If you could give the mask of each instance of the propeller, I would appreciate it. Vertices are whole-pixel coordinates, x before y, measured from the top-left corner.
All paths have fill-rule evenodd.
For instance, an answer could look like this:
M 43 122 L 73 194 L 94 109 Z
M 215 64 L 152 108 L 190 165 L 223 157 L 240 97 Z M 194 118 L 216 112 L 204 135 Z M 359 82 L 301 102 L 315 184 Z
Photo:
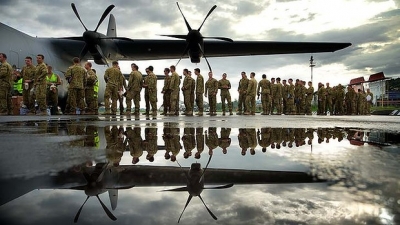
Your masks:
M 88 51 L 93 52 L 97 52 L 100 56 L 103 61 L 108 65 L 105 55 L 103 53 L 99 44 L 101 39 L 104 39 L 97 31 L 99 27 L 104 20 L 115 6 L 113 5 L 108 6 L 107 8 L 102 15 L 94 31 L 92 31 L 88 30 L 84 23 L 82 21 L 74 3 L 71 3 L 71 6 L 76 16 L 82 25 L 84 27 L 85 31 L 83 34 L 83 39 L 85 42 L 84 48 L 81 51 L 79 58 L 81 59 L 86 55 Z
M 215 5 L 211 8 L 198 29 L 192 29 L 181 9 L 178 2 L 176 3 L 181 14 L 184 19 L 184 21 L 188 30 L 188 34 L 186 35 L 160 35 L 163 36 L 171 37 L 175 38 L 182 39 L 186 40 L 187 44 L 181 57 L 176 65 L 177 66 L 183 57 L 187 54 L 191 52 L 199 52 L 202 54 L 197 56 L 198 57 L 202 56 L 206 59 L 208 67 L 209 67 L 210 71 L 212 71 L 211 67 L 205 55 L 204 50 L 204 39 L 215 39 L 224 41 L 233 42 L 233 40 L 229 38 L 223 37 L 203 37 L 200 31 L 204 24 L 206 20 L 215 9 L 217 6 Z M 193 61 L 195 59 L 192 59 L 192 63 L 193 62 L 199 62 L 197 61 Z M 188 56 L 192 57 L 191 55 Z
M 220 186 L 208 187 L 204 187 L 204 179 L 203 179 L 206 168 L 207 169 L 212 157 L 212 155 L 211 154 L 205 168 L 203 170 L 199 170 L 200 166 L 200 164 L 196 163 L 197 164 L 192 164 L 191 168 L 188 174 L 186 172 L 185 175 L 187 179 L 187 185 L 188 186 L 171 189 L 165 190 L 162 191 L 173 191 L 177 192 L 188 191 L 189 195 L 187 199 L 186 203 L 179 217 L 178 222 L 179 223 L 182 216 L 188 205 L 193 197 L 194 196 L 198 196 L 207 210 L 214 220 L 217 220 L 217 218 L 207 206 L 201 196 L 201 192 L 205 189 L 223 189 L 232 187 L 235 184 L 228 184 Z M 180 167 L 181 168 L 182 168 L 178 161 L 177 163 Z M 196 165 L 196 169 L 192 170 L 195 166 L 193 165 Z

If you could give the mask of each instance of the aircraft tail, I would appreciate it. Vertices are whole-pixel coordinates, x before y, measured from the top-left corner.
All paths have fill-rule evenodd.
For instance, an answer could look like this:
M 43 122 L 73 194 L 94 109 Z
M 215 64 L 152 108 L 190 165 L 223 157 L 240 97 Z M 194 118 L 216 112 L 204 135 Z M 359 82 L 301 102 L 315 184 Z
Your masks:
M 116 27 L 115 16 L 114 18 L 113 14 L 110 14 L 108 26 L 107 32 L 107 36 L 110 37 L 117 37 Z

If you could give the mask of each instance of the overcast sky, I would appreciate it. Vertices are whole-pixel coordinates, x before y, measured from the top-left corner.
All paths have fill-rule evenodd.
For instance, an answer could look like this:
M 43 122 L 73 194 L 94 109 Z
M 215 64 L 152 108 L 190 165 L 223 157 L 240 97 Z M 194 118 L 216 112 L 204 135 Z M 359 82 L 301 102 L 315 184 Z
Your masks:
M 223 36 L 238 40 L 293 41 L 351 42 L 352 46 L 333 53 L 323 53 L 313 54 L 315 62 L 313 81 L 315 86 L 318 82 L 329 82 L 333 85 L 349 83 L 350 79 L 363 76 L 367 79 L 370 74 L 383 71 L 386 76 L 400 77 L 400 0 L 277 0 L 247 1 L 185 0 L 178 3 L 192 28 L 198 28 L 210 8 L 216 3 L 217 7 L 205 23 L 201 31 L 204 36 Z M 44 37 L 81 36 L 84 30 L 71 8 L 69 1 L 38 0 L 34 1 L 12 0 L 1 0 L 0 14 L 4 23 L 33 36 Z M 166 39 L 157 34 L 187 34 L 187 29 L 175 1 L 151 0 L 121 0 L 112 2 L 116 6 L 112 11 L 116 19 L 118 36 L 140 39 L 144 38 L 157 39 Z M 275 77 L 311 80 L 309 61 L 311 54 L 284 55 L 209 58 L 215 77 L 220 80 L 222 72 L 227 73 L 233 87 L 232 94 L 234 98 L 238 97 L 236 91 L 241 71 L 255 72 L 257 80 L 261 79 L 261 74 L 266 73 L 268 78 Z M 89 29 L 95 28 L 101 15 L 110 2 L 105 0 L 88 0 L 75 2 L 82 20 Z M 163 68 L 176 64 L 177 60 L 140 61 L 136 62 L 142 71 L 149 65 L 154 65 L 156 74 L 162 74 Z M 181 75 L 184 68 L 192 70 L 198 66 L 207 76 L 207 65 L 204 59 L 200 64 L 192 64 L 189 59 L 183 59 L 176 69 Z M 130 62 L 122 63 L 123 73 L 130 73 Z M 100 25 L 99 32 L 106 33 L 108 18 Z

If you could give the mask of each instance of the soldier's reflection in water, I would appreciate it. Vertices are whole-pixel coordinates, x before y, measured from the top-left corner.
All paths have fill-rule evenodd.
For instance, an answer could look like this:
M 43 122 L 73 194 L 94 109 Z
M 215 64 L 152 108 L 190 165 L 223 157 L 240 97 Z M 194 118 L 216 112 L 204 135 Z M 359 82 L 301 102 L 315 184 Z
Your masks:
M 196 128 L 196 144 L 197 152 L 195 153 L 195 157 L 196 159 L 200 159 L 202 153 L 204 149 L 204 138 L 203 129 L 201 126 L 200 128 Z
M 231 128 L 221 128 L 220 133 L 219 143 L 219 147 L 222 148 L 223 155 L 227 153 L 227 148 L 230 146 L 231 142 L 230 134 L 231 132 Z
M 154 156 L 157 152 L 158 151 L 157 140 L 157 127 L 146 127 L 145 130 L 145 139 L 143 142 L 144 150 L 147 150 L 147 154 L 146 159 L 151 162 L 155 161 L 154 160 Z
M 179 154 L 180 150 L 182 147 L 180 143 L 180 128 L 176 127 L 170 128 L 172 127 L 164 127 L 164 130 L 163 139 L 165 143 L 166 150 L 165 157 L 167 159 L 171 158 L 171 161 L 176 161 L 176 156 Z
M 84 138 L 83 138 L 86 132 L 85 131 L 85 126 L 80 124 L 73 123 L 69 123 L 68 125 L 67 123 L 67 132 L 69 136 L 80 136 L 75 140 L 70 142 L 71 147 L 72 146 L 79 147 L 83 147 L 85 146 L 85 142 Z
M 106 126 L 104 129 L 105 136 L 106 140 L 106 157 L 108 161 L 112 163 L 112 165 L 117 166 L 119 166 L 123 153 L 125 149 L 124 142 L 124 131 L 123 127 L 119 128 L 116 126 Z
M 241 155 L 246 155 L 247 150 L 249 146 L 248 141 L 246 130 L 247 129 L 241 128 L 239 128 L 238 138 L 239 146 L 241 149 Z
M 189 128 L 185 127 L 184 129 L 184 133 L 182 137 L 183 145 L 185 151 L 184 154 L 184 158 L 188 158 L 192 155 L 192 151 L 195 147 L 196 143 L 195 138 L 195 129 L 193 128 Z
M 84 141 L 84 146 L 91 147 L 99 148 L 99 144 L 100 142 L 97 127 L 90 125 L 89 124 L 86 128 L 86 137 Z
M 134 127 L 132 130 L 132 127 L 127 127 L 125 133 L 126 137 L 126 141 L 128 145 L 128 148 L 132 157 L 132 164 L 136 164 L 139 162 L 139 158 L 141 157 L 143 153 L 142 142 L 141 131 L 141 127 Z
M 209 155 L 213 155 L 213 150 L 218 147 L 218 136 L 216 131 L 216 127 L 210 127 L 209 126 L 208 131 L 209 132 L 205 131 L 205 143 L 209 150 Z
M 255 155 L 255 148 L 257 147 L 257 143 L 256 130 L 255 128 L 247 128 L 246 131 L 247 141 L 250 148 L 250 153 L 251 155 Z
M 267 127 L 269 128 L 261 128 L 261 132 L 260 130 L 257 131 L 257 135 L 258 143 L 262 148 L 262 152 L 266 153 L 267 147 L 269 147 L 271 142 L 271 128 Z

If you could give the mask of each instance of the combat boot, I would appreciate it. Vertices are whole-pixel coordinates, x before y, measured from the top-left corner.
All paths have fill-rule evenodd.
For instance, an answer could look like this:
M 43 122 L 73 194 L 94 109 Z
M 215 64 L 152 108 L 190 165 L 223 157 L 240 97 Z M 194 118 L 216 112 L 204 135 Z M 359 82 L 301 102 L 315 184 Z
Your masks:
M 152 116 L 157 116 L 157 111 L 152 111 Z
M 250 115 L 250 113 L 248 112 L 244 112 L 243 115 Z
M 242 113 L 243 112 L 239 111 L 235 114 L 238 115 L 242 115 Z

